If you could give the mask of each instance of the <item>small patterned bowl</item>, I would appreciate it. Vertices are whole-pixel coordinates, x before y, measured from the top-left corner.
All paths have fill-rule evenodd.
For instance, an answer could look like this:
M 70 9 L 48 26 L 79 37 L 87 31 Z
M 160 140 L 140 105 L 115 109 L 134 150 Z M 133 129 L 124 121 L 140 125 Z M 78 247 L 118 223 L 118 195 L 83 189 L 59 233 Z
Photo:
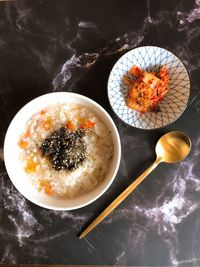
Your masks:
M 108 82 L 108 97 L 111 105 L 114 111 L 122 121 L 134 127 L 142 129 L 156 129 L 170 124 L 179 118 L 186 108 L 187 106 L 190 90 L 190 81 L 188 73 L 183 63 L 172 53 L 165 49 L 153 46 L 144 46 L 132 50 L 123 55 L 115 64 L 110 74 Z M 133 65 L 135 65 L 149 72 L 153 71 L 157 72 L 161 66 L 165 66 L 169 72 L 169 91 L 164 98 L 164 100 L 158 105 L 161 111 L 157 113 L 149 112 L 142 114 L 127 107 L 125 101 L 128 95 L 128 86 L 123 81 L 123 77 Z

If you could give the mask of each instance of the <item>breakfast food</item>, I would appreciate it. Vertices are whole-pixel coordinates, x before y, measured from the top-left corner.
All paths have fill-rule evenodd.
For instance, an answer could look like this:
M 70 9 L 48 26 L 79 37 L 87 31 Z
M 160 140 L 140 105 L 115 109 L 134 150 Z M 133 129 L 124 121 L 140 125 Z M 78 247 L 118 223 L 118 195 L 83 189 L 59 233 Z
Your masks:
M 57 197 L 73 198 L 89 191 L 100 183 L 105 177 L 108 171 L 113 155 L 113 146 L 111 134 L 104 123 L 99 119 L 95 113 L 88 108 L 84 106 L 76 104 L 61 103 L 49 106 L 32 116 L 27 122 L 25 131 L 20 137 L 18 143 L 20 150 L 20 158 L 24 170 L 30 178 L 38 191 Z
M 158 73 L 144 71 L 137 66 L 133 66 L 128 72 L 128 75 L 124 76 L 124 82 L 129 88 L 128 97 L 126 101 L 126 104 L 128 107 L 141 113 L 145 113 L 150 111 L 159 112 L 159 103 L 161 102 L 168 91 L 169 76 L 166 67 L 162 66 Z

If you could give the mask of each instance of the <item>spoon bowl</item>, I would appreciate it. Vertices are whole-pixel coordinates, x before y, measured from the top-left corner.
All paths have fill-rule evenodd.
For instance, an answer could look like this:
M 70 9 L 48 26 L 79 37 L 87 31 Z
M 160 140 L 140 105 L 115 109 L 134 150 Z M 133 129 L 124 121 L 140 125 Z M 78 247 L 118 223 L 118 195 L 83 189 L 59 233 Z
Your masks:
M 156 147 L 156 152 L 158 161 L 162 162 L 171 163 L 175 163 L 182 160 L 189 154 L 191 147 L 191 142 L 188 136 L 185 134 L 181 132 L 176 131 L 172 131 L 162 136 L 158 141 Z

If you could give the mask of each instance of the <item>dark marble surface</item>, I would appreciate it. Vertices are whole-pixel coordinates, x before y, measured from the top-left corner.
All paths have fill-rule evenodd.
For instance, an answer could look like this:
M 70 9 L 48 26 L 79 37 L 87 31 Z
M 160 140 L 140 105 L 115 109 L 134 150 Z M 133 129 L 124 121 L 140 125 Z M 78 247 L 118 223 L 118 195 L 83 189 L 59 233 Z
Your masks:
M 178 0 L 142 0 L 138 1 L 106 0 L 69 0 L 45 1 L 34 0 L 30 1 L 18 1 L 0 2 L 0 156 L 0 263 L 96 264 L 122 265 L 189 266 L 200 266 L 200 167 L 199 163 L 200 147 L 200 93 L 199 89 L 200 83 L 200 1 Z M 122 158 L 118 175 L 109 190 L 99 199 L 87 207 L 71 212 L 59 212 L 43 209 L 27 201 L 13 186 L 7 175 L 4 165 L 2 155 L 3 142 L 6 130 L 13 116 L 28 101 L 42 94 L 56 91 L 71 91 L 83 94 L 97 101 L 110 113 L 118 128 L 122 144 Z M 117 118 L 109 106 L 106 89 L 109 72 L 117 59 L 132 48 L 143 45 L 157 45 L 168 49 L 176 54 L 184 62 L 191 76 L 191 93 L 188 107 L 180 119 L 171 125 L 160 130 L 150 131 L 139 130 L 126 125 Z M 93 218 L 154 160 L 154 146 L 158 137 L 170 130 L 182 130 L 191 137 L 193 145 L 191 153 L 185 161 L 172 165 L 161 164 L 137 190 L 85 239 L 79 240 L 76 234 Z

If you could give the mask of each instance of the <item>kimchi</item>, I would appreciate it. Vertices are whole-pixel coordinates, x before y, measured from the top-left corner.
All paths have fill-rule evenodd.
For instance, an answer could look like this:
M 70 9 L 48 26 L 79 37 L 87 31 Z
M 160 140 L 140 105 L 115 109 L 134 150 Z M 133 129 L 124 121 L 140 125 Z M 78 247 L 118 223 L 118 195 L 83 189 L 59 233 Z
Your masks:
M 128 72 L 128 75 L 124 76 L 124 83 L 129 87 L 128 96 L 126 100 L 126 104 L 128 107 L 141 113 L 145 113 L 149 111 L 157 112 L 160 111 L 159 106 L 160 102 L 161 102 L 168 91 L 169 90 L 168 86 L 169 82 L 169 75 L 167 70 L 165 66 L 161 67 L 157 73 L 153 72 L 147 72 L 143 70 L 137 66 L 133 66 Z

